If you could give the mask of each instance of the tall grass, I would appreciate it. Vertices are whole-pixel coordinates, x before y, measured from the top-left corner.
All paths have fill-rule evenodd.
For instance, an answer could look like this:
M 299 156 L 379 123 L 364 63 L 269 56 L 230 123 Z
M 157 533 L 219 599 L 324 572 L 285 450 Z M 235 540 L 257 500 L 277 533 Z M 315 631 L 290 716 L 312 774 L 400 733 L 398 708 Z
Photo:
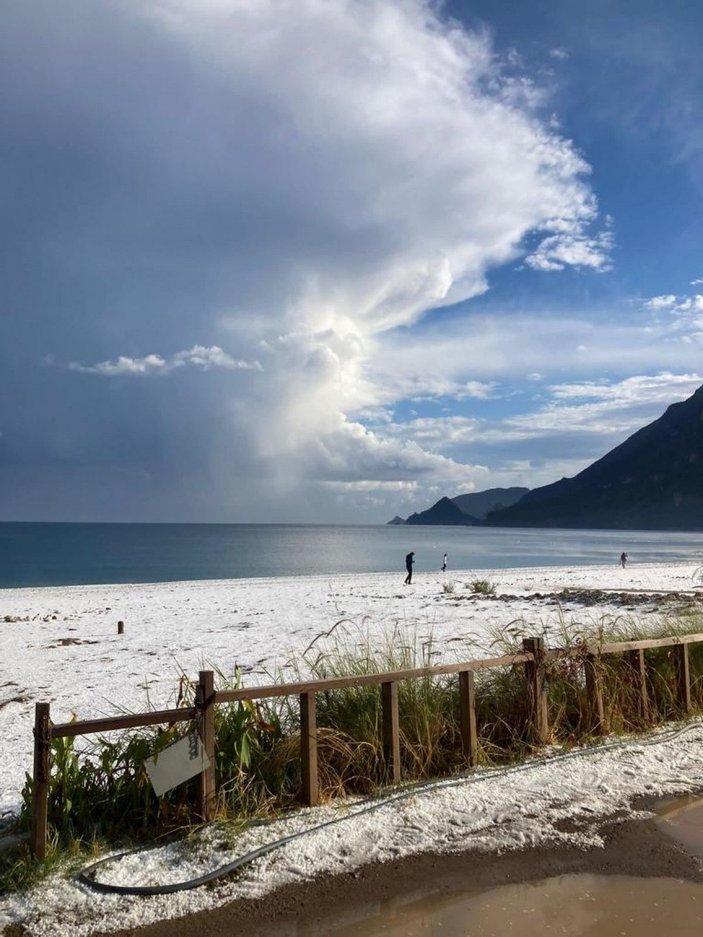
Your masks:
M 160 799 L 154 796 L 143 761 L 173 742 L 183 730 L 172 726 L 99 737 L 79 752 L 73 739 L 54 739 L 49 790 L 49 823 L 52 842 L 56 848 L 78 841 L 89 844 L 100 839 L 139 838 L 169 833 L 196 822 L 194 782 L 178 787 Z M 296 697 L 261 702 L 243 701 L 215 707 L 217 814 L 222 819 L 250 817 L 283 810 L 295 803 L 300 787 L 300 718 Z M 317 693 L 319 785 L 323 799 L 346 793 L 367 794 L 388 780 L 382 745 L 382 711 L 380 687 L 367 685 Z M 584 677 L 584 659 L 592 644 L 703 631 L 701 613 L 687 609 L 659 620 L 652 629 L 636 617 L 602 617 L 581 626 L 562 617 L 550 644 L 560 644 L 565 652 L 547 660 L 547 690 L 551 740 L 556 743 L 579 743 L 592 737 L 593 725 Z M 461 746 L 457 676 L 426 677 L 398 682 L 403 779 L 410 780 L 449 775 L 466 766 Z M 430 667 L 440 654 L 433 639 L 395 629 L 380 637 L 342 621 L 330 633 L 314 640 L 304 653 L 291 661 L 285 678 L 312 680 Z M 519 758 L 532 749 L 524 665 L 512 665 L 476 673 L 476 707 L 480 762 L 493 763 Z M 614 654 L 595 661 L 602 688 L 607 729 L 623 733 L 682 715 L 676 692 L 676 673 L 671 648 L 647 651 L 649 711 L 646 721 L 639 709 L 636 683 L 627 660 Z M 519 653 L 523 634 L 538 635 L 543 628 L 518 621 L 492 637 L 496 654 Z M 689 648 L 693 707 L 703 710 L 703 644 Z M 27 830 L 31 822 L 32 781 L 28 775 L 24 790 L 21 824 Z M 182 677 L 177 702 L 191 706 L 195 687 Z M 237 669 L 230 678 L 218 673 L 215 681 L 220 689 L 241 685 Z M 460 652 L 463 659 L 482 656 L 469 644 Z
M 378 786 L 385 778 L 381 742 L 381 695 L 378 685 L 345 688 L 318 694 L 317 707 L 318 724 L 334 733 L 343 744 L 343 753 L 328 745 L 329 752 L 322 751 L 323 792 L 343 789 L 366 792 Z M 457 752 L 458 730 L 454 682 L 448 677 L 428 677 L 398 682 L 398 697 L 400 720 L 402 770 L 406 777 L 417 778 L 445 772 L 460 762 Z M 310 647 L 295 664 L 296 675 L 308 674 L 311 680 L 414 669 L 432 666 L 440 654 L 432 637 L 422 639 L 416 632 L 402 633 L 398 629 L 374 639 L 364 630 L 346 627 L 335 631 L 332 641 Z
M 551 630 L 551 646 L 563 649 L 564 653 L 547 660 L 547 690 L 550 728 L 553 742 L 582 742 L 593 735 L 591 703 L 587 696 L 584 672 L 588 653 L 607 643 L 680 636 L 703 631 L 703 615 L 696 607 L 684 606 L 648 622 L 635 615 L 607 615 L 591 618 L 581 624 L 567 619 L 561 611 Z M 595 657 L 595 671 L 602 690 L 606 731 L 618 733 L 640 730 L 683 715 L 677 692 L 677 677 L 673 648 L 652 648 L 646 651 L 648 711 L 646 720 L 638 705 L 639 689 L 627 655 L 604 655 Z M 691 682 L 691 698 L 694 709 L 703 711 L 703 644 L 693 644 L 688 649 Z M 544 633 L 545 627 L 531 628 L 524 621 L 513 623 L 512 628 L 494 635 L 494 646 L 506 653 L 516 653 L 520 648 L 520 638 L 529 632 Z

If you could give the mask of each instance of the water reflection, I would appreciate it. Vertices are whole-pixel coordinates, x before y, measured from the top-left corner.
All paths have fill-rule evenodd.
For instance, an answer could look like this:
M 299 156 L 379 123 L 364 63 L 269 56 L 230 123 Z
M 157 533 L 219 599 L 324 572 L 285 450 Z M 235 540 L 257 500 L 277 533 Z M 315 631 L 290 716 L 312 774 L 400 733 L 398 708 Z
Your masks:
M 703 799 L 694 795 L 688 795 L 662 805 L 657 811 L 658 815 L 657 824 L 661 831 L 683 845 L 688 852 L 703 859 Z
M 537 883 L 505 886 L 475 895 L 460 894 L 422 899 L 399 907 L 386 908 L 359 921 L 326 928 L 324 932 L 332 937 L 425 937 L 430 934 L 440 934 L 444 937 L 503 937 L 513 934 L 523 937 L 539 937 L 544 934 L 578 937 L 656 937 L 675 935 L 679 937 L 699 937 L 703 929 L 703 885 L 677 880 L 658 878 L 646 879 L 624 876 L 601 876 L 580 874 L 547 879 Z M 307 937 L 317 937 L 323 931 L 300 931 Z

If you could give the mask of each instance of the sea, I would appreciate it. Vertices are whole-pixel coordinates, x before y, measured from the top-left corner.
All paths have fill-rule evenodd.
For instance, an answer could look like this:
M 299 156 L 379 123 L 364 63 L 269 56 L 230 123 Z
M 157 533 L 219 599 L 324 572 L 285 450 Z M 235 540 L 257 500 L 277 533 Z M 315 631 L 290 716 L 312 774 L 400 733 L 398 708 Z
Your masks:
M 448 553 L 448 570 L 495 570 L 512 567 L 617 564 L 621 552 L 628 552 L 630 564 L 678 561 L 703 565 L 703 533 L 684 532 L 445 527 L 222 524 L 26 523 L 0 522 L 0 588 L 241 578 L 349 574 L 396 571 L 404 577 L 404 557 L 412 550 L 415 554 L 415 573 L 440 570 L 444 553 Z

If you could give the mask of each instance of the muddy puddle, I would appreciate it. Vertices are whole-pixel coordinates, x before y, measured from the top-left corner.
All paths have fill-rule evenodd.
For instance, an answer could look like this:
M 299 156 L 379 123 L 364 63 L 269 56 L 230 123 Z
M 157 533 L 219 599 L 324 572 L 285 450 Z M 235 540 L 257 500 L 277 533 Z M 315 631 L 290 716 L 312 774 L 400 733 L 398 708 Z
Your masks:
M 378 907 L 364 917 L 327 930 L 333 937 L 417 937 L 439 933 L 445 937 L 504 937 L 511 934 L 530 937 L 546 934 L 570 937 L 663 937 L 700 937 L 703 933 L 703 885 L 682 880 L 615 875 L 608 876 L 582 873 L 549 878 L 536 883 L 508 885 L 477 893 L 470 891 L 423 897 Z M 703 799 L 692 795 L 665 802 L 657 808 L 656 824 L 660 831 L 680 844 L 689 854 L 703 858 Z M 312 932 L 305 937 L 318 937 Z
M 687 852 L 703 859 L 703 799 L 699 796 L 689 795 L 662 804 L 657 810 L 657 826 L 665 835 L 675 840 L 684 847 Z
M 431 934 L 446 937 L 539 937 L 543 935 L 567 935 L 571 937 L 698 937 L 703 933 L 703 885 L 673 879 L 580 874 L 550 878 L 536 883 L 504 886 L 473 895 L 462 893 L 422 899 L 399 906 L 384 907 L 374 916 L 341 926 L 326 929 L 325 933 L 335 937 L 424 937 Z

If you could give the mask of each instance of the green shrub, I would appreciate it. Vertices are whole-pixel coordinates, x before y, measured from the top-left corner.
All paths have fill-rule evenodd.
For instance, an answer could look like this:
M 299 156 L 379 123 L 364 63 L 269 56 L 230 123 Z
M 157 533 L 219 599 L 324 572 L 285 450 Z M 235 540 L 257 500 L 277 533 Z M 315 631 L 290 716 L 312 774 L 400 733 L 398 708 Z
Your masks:
M 494 583 L 486 579 L 478 579 L 471 582 L 470 585 L 471 590 L 474 594 L 489 595 L 496 595 L 496 587 Z

